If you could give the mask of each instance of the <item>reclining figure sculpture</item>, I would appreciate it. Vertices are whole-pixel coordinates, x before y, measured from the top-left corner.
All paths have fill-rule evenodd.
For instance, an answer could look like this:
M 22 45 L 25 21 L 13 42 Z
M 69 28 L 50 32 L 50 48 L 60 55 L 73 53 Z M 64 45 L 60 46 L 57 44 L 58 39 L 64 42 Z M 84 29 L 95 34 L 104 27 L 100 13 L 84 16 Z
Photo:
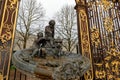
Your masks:
M 54 39 L 54 28 L 55 22 L 56 21 L 52 20 L 49 22 L 49 26 L 46 26 L 45 31 L 45 36 L 44 38 L 43 33 L 39 32 L 37 35 L 37 39 L 34 42 L 32 48 L 21 50 L 14 53 L 12 58 L 12 62 L 17 69 L 21 71 L 24 71 L 30 74 L 34 75 L 39 78 L 45 80 L 79 80 L 79 79 L 90 67 L 90 63 L 89 59 L 85 57 L 80 55 L 79 53 L 75 53 L 62 51 L 62 39 Z

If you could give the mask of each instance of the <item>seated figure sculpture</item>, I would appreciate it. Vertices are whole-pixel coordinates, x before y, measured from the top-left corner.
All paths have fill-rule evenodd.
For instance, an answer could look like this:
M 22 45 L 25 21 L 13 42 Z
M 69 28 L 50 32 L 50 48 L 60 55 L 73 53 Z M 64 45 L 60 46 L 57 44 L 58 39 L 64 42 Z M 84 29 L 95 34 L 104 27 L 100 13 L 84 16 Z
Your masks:
M 45 37 L 48 38 L 54 38 L 54 31 L 55 21 L 54 20 L 50 20 L 49 23 L 49 25 L 45 27 Z
M 47 41 L 47 46 L 53 47 L 54 39 L 54 31 L 55 21 L 54 20 L 50 20 L 49 23 L 49 25 L 45 27 L 45 37 Z
M 43 33 L 39 32 L 37 35 L 37 39 L 35 39 L 33 46 L 35 48 L 32 55 L 30 56 L 33 57 L 40 57 L 45 58 L 46 57 L 46 53 L 49 53 L 50 55 L 49 50 L 51 51 L 51 55 L 54 55 L 54 57 L 58 56 L 58 54 L 62 49 L 61 48 L 62 40 L 60 39 L 54 39 L 54 29 L 55 21 L 54 20 L 50 20 L 49 23 L 49 25 L 45 27 L 45 36 L 44 38 Z
M 43 38 L 43 34 L 44 33 L 40 32 L 38 33 L 37 34 L 37 39 L 34 40 L 33 46 L 34 50 L 32 55 L 31 56 L 31 57 L 35 57 L 36 56 L 45 58 L 45 53 L 43 53 L 43 50 L 42 52 L 44 45 L 45 47 L 46 41 L 44 37 Z

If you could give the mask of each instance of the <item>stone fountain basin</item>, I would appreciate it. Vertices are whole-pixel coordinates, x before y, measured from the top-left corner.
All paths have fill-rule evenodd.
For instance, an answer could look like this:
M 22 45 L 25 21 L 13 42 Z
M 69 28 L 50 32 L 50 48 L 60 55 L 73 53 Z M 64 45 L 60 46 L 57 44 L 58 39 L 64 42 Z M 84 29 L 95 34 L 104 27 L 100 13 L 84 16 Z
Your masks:
M 44 59 L 42 58 L 36 58 L 38 57 L 32 58 L 30 56 L 31 53 L 32 55 L 33 49 L 25 49 L 23 50 L 17 51 L 13 54 L 12 61 L 13 65 L 19 70 L 22 72 L 26 72 L 25 73 L 33 75 L 39 78 L 51 80 L 53 79 L 58 80 L 62 80 L 60 79 L 65 80 L 69 78 L 67 77 L 72 78 L 74 78 L 71 76 L 75 75 L 73 76 L 82 76 L 90 67 L 90 61 L 89 59 L 85 57 L 80 55 L 81 54 L 70 53 L 66 53 L 63 55 L 62 55 L 59 57 L 54 58 L 54 57 L 50 55 L 46 55 L 48 56 Z M 70 73 L 72 74 L 69 74 Z

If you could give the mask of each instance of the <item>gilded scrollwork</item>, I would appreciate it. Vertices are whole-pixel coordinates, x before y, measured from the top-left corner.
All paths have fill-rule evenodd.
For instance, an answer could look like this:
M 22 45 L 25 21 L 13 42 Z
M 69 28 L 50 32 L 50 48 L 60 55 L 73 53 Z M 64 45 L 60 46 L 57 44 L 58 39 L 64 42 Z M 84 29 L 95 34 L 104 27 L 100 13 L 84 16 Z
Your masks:
M 100 43 L 100 38 L 99 33 L 100 35 L 99 29 L 98 29 L 94 27 L 91 29 L 91 40 L 93 47 L 95 44 L 95 48 L 96 46 L 97 48 Z
M 98 70 L 100 71 L 96 70 L 95 73 L 97 79 L 100 79 L 105 78 L 106 73 L 105 72 L 104 70 Z
M 9 0 L 11 4 L 8 6 L 10 9 L 15 8 L 14 5 L 15 4 L 17 3 L 17 0 Z
M 115 76 L 120 76 L 120 68 L 119 70 L 120 64 L 120 60 L 119 55 L 120 57 L 120 51 L 117 50 L 115 46 L 110 46 L 112 47 L 108 50 L 106 52 L 107 55 L 104 60 L 105 60 L 105 67 L 107 70 L 107 74 L 108 78 L 107 76 L 108 80 L 118 78 Z M 113 74 L 114 72 L 114 76 Z
M 104 25 L 105 30 L 109 32 L 112 32 L 113 30 L 113 22 L 112 18 L 108 17 L 107 17 L 103 19 Z
M 82 41 L 81 41 L 83 44 L 83 51 L 84 53 L 89 51 L 89 47 L 88 36 L 84 35 L 82 36 L 84 37 Z M 87 55 L 87 57 L 88 57 L 88 56 Z
M 12 32 L 11 34 L 12 30 L 12 25 L 4 24 L 4 33 L 5 34 L 1 35 L 0 39 L 2 43 L 5 43 L 12 38 Z
M 95 66 L 99 68 L 95 68 L 96 70 L 95 69 L 95 74 L 98 79 L 117 80 L 115 79 L 119 78 L 120 74 L 120 68 L 119 70 L 120 64 L 120 52 L 118 48 L 120 47 L 116 46 L 113 38 L 111 34 L 114 34 L 115 36 L 114 38 L 117 40 L 119 40 L 119 34 L 115 33 L 116 34 L 112 33 L 114 30 L 114 25 L 113 18 L 109 17 L 111 16 L 106 15 L 105 17 L 104 15 L 104 19 L 102 15 L 101 17 L 103 21 L 103 26 L 104 30 L 103 28 L 104 31 L 103 32 L 98 29 L 100 29 L 102 28 L 96 29 L 94 26 L 91 30 L 91 42 L 94 47 L 97 47 L 96 50 L 100 44 L 100 43 L 105 42 L 107 42 L 108 45 L 109 43 L 109 46 L 105 46 L 106 43 L 103 43 L 102 46 L 103 44 L 103 48 L 100 50 L 104 52 L 101 54 L 105 54 L 102 56 L 104 56 L 101 61 L 105 60 L 104 61 L 104 67 L 103 64 L 102 64 L 101 68 L 100 65 L 97 65 Z M 100 0 L 102 1 L 98 1 L 97 5 L 101 5 L 104 11 L 105 12 L 109 10 L 109 9 L 113 7 L 113 6 L 112 2 L 111 2 L 107 0 Z M 102 35 L 104 36 L 101 36 L 99 35 L 103 33 L 106 32 L 106 33 Z M 103 39 L 105 39 L 100 41 L 100 36 Z
M 95 67 L 96 67 L 95 73 L 96 79 L 104 79 L 106 75 L 106 71 L 102 68 L 104 64 L 103 63 L 103 62 L 99 63 L 95 63 Z
M 113 75 L 109 74 L 108 76 L 107 74 L 107 79 L 110 80 L 114 80 L 115 77 Z
M 119 75 L 119 71 L 118 73 L 119 69 L 119 66 L 120 62 L 118 61 L 113 61 L 111 62 L 112 70 L 112 71 L 116 73 L 118 75 Z
M 90 59 L 92 63 L 91 51 L 90 46 L 89 33 L 88 27 L 87 16 L 86 11 L 84 9 L 80 9 L 82 10 L 78 10 L 80 11 L 79 14 L 79 19 L 81 23 L 80 24 L 80 28 L 81 40 L 82 54 Z M 85 75 L 85 80 L 92 80 L 93 78 L 93 69 L 91 64 L 91 68 Z
M 10 59 L 11 53 L 9 52 L 13 52 L 10 50 L 12 50 L 14 35 L 14 33 L 16 25 L 16 21 L 18 10 L 18 0 L 7 0 L 3 1 L 5 2 L 3 9 L 4 7 L 4 9 L 2 13 L 2 17 L 0 27 L 1 28 L 0 31 L 0 70 L 2 71 L 1 74 L 2 76 L 4 72 L 4 76 L 3 77 L 7 78 L 4 80 L 8 80 L 8 74 L 9 66 L 7 65 L 10 65 Z M 1 78 L 0 80 L 2 80 Z
M 117 50 L 115 47 L 111 47 L 108 51 L 105 52 L 111 56 L 114 56 L 115 57 L 120 55 L 120 52 L 118 51 Z
M 84 10 L 80 10 L 80 16 L 82 21 L 86 21 L 87 18 L 86 14 Z
M 84 4 L 88 5 L 86 7 L 80 3 L 81 0 L 76 0 L 76 3 L 82 5 L 82 6 L 77 9 L 79 17 L 78 16 L 79 21 L 80 31 L 80 41 L 81 41 L 80 45 L 82 54 L 90 58 L 90 60 L 94 60 L 92 65 L 94 70 L 94 72 L 93 70 L 95 77 L 93 78 L 100 80 L 120 80 L 120 46 L 119 42 L 120 38 L 119 23 L 119 19 L 117 5 L 118 7 L 119 3 L 115 3 L 115 5 L 112 1 L 108 0 L 82 0 L 85 1 L 87 2 Z M 89 80 L 91 79 L 87 77 L 92 73 L 89 71 L 88 71 L 85 80 Z M 94 56 L 90 57 L 92 53 L 92 55 Z M 88 22 L 89 20 L 89 24 L 88 26 Z M 93 26 L 96 25 L 96 27 Z M 87 27 L 91 26 L 90 27 L 90 28 Z M 88 30 L 91 29 L 90 31 Z M 89 36 L 90 33 L 90 38 Z M 92 52 L 89 51 L 91 50 Z M 85 10 L 86 9 L 88 10 Z M 86 12 L 87 11 L 89 12 Z
M 101 5 L 104 11 L 106 11 L 113 7 L 114 6 L 113 2 L 112 2 L 108 0 L 99 0 L 101 1 L 96 1 L 97 3 L 97 5 Z
M 80 14 L 81 26 L 81 37 L 82 41 L 81 39 L 82 45 L 82 51 L 84 52 L 82 52 L 85 56 L 86 54 L 85 53 L 89 54 L 89 56 L 86 56 L 90 58 L 91 53 L 90 55 L 89 52 L 90 54 L 90 49 L 89 36 L 88 28 L 87 17 L 85 10 L 80 10 Z
M 92 73 L 90 70 L 86 72 L 85 76 L 85 80 L 93 80 L 93 76 L 91 76 L 91 72 Z

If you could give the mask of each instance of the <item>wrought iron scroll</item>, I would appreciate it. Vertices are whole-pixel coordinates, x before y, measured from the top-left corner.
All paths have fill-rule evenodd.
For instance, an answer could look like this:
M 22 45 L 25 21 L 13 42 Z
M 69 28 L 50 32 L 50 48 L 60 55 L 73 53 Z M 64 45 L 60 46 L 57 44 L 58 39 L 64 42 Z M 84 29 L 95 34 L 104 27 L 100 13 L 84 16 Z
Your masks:
M 113 3 L 112 0 L 111 1 L 109 0 L 86 0 L 87 2 L 87 7 L 89 23 L 90 30 L 90 34 L 91 46 L 93 63 L 94 73 L 95 76 L 94 77 L 95 80 L 119 80 L 120 78 L 120 45 L 120 15 L 119 2 Z
M 4 79 L 7 80 L 8 80 L 8 76 L 10 63 L 11 56 L 13 43 L 14 36 L 14 32 L 16 27 L 16 22 L 18 10 L 18 5 L 19 1 L 17 0 L 3 0 L 5 1 L 4 3 L 4 7 L 3 11 L 1 15 L 2 16 L 1 20 L 0 29 L 0 75 L 3 76 Z
M 76 3 L 78 7 L 75 9 L 77 9 L 78 19 L 78 27 L 80 47 L 81 53 L 86 56 L 90 58 L 92 62 L 93 74 L 94 75 L 92 79 L 99 80 L 119 80 L 120 78 L 120 1 L 118 0 L 76 0 Z M 89 53 L 87 54 L 86 55 L 86 50 Z M 86 19 L 85 15 L 88 15 Z M 85 10 L 85 6 L 86 8 L 88 10 Z M 88 80 L 90 79 L 85 79 Z M 84 15 L 83 13 L 84 11 Z M 87 21 L 88 19 L 88 23 Z M 91 59 L 90 57 L 91 55 Z M 84 3 L 86 4 L 83 4 Z M 87 39 L 88 38 L 90 39 Z

